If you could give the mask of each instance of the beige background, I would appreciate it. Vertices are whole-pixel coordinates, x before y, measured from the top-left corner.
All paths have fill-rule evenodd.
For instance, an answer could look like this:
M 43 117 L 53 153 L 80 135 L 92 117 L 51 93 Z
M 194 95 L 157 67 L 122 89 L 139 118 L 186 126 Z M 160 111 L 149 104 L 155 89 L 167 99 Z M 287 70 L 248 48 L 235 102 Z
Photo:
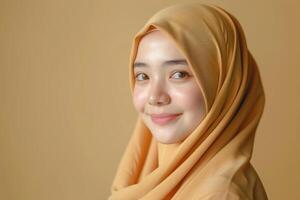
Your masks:
M 149 1 L 135 0 L 118 1 L 84 0 L 79 1 L 63 0 L 33 1 L 0 0 L 0 200 L 86 200 L 107 199 L 111 183 L 119 161 L 132 131 L 137 115 L 132 106 L 128 80 L 128 60 L 132 37 L 155 12 L 169 5 L 183 1 L 153 0 Z M 291 199 L 300 199 L 299 185 L 300 181 L 300 147 L 299 143 L 300 125 L 300 77 L 300 54 L 299 1 L 260 0 L 244 1 L 224 0 L 226 1 L 201 1 L 219 4 L 238 18 L 245 31 L 249 48 L 258 62 L 266 93 L 266 106 L 257 132 L 253 162 L 266 188 L 269 198 L 273 200 Z

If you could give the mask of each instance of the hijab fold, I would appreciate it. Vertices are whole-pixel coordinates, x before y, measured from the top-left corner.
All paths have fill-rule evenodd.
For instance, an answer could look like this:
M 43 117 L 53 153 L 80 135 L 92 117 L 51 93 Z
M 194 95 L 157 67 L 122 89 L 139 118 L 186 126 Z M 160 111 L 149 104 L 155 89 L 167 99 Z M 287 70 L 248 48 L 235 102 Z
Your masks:
M 158 29 L 175 42 L 177 47 L 187 59 L 189 65 L 204 96 L 206 112 L 205 118 L 201 122 L 186 139 L 179 143 L 173 144 L 163 144 L 155 140 L 150 131 L 139 116 L 132 135 L 121 160 L 111 188 L 110 200 L 133 200 L 137 199 L 150 200 L 172 199 L 176 200 L 185 199 L 218 200 L 230 199 L 235 200 L 266 200 L 267 196 L 261 181 L 250 161 L 252 154 L 256 130 L 264 109 L 265 101 L 265 96 L 257 64 L 248 49 L 242 27 L 232 15 L 218 6 L 194 3 L 179 4 L 163 9 L 152 16 L 134 37 L 129 62 L 129 80 L 132 93 L 134 86 L 133 63 L 135 59 L 139 42 L 143 36 L 153 29 Z

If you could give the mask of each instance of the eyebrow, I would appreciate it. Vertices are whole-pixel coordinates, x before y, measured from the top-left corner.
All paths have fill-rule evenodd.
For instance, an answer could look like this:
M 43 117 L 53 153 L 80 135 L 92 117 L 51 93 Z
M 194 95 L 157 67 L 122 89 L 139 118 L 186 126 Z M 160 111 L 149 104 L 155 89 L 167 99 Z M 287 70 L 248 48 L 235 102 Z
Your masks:
M 179 65 L 188 65 L 187 61 L 184 59 L 176 59 L 174 60 L 170 60 L 164 61 L 162 65 L 164 66 Z M 135 68 L 140 67 L 148 67 L 148 64 L 147 64 L 143 62 L 135 62 L 134 65 Z

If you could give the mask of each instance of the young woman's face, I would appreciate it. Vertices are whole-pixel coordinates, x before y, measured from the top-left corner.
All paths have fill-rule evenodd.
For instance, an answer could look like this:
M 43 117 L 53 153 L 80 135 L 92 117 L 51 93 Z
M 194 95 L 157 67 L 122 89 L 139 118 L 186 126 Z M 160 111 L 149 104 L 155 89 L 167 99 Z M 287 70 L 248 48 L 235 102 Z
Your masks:
M 134 64 L 135 84 L 134 88 L 133 101 L 135 107 L 145 124 L 150 130 L 154 137 L 161 143 L 177 143 L 184 139 L 197 127 L 204 117 L 205 113 L 205 107 L 203 97 L 199 87 L 185 58 L 177 48 L 172 40 L 166 37 L 162 32 L 157 30 L 149 33 L 142 38 L 139 44 L 136 58 Z

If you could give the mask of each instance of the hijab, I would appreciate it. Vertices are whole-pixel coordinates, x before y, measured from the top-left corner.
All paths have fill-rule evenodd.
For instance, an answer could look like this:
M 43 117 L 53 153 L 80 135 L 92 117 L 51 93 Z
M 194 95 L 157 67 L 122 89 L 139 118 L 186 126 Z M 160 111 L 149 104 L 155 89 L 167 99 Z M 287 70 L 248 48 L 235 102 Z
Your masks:
M 141 199 L 145 200 L 178 199 L 224 200 L 230 199 L 235 200 L 239 199 L 248 200 L 266 200 L 267 196 L 263 185 L 254 167 L 250 162 L 252 155 L 255 133 L 265 105 L 265 96 L 260 76 L 256 62 L 247 47 L 245 36 L 241 26 L 235 17 L 220 7 L 213 5 L 194 3 L 186 3 L 171 6 L 159 11 L 147 21 L 145 25 L 137 32 L 133 40 L 129 63 L 129 83 L 133 95 L 134 81 L 133 66 L 139 42 L 143 36 L 153 29 L 158 29 L 174 41 L 187 60 L 189 65 L 204 96 L 206 112 L 205 117 L 184 141 L 174 144 L 162 144 L 155 139 L 140 117 L 136 121 L 132 135 L 121 160 L 111 187 L 110 200 L 130 200 Z

